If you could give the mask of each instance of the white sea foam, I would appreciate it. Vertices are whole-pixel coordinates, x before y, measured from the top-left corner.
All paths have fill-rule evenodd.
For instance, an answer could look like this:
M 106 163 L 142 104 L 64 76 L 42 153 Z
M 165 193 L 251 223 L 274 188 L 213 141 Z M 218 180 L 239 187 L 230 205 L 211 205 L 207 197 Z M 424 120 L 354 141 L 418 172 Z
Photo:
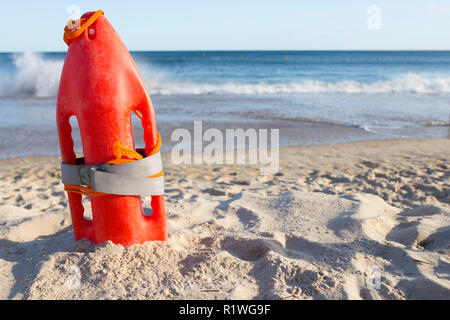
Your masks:
M 424 93 L 428 94 L 445 93 L 450 93 L 450 77 L 441 77 L 429 78 L 410 73 L 393 80 L 370 83 L 362 83 L 354 81 L 343 81 L 332 83 L 312 80 L 290 83 L 196 83 L 185 81 L 174 81 L 171 76 L 143 61 L 138 61 L 138 67 L 142 74 L 151 94 L 172 95 L 189 94 L 193 95 L 210 94 L 223 94 L 246 95 L 309 93 Z M 0 96 L 9 97 L 19 96 L 56 97 L 63 63 L 63 59 L 47 59 L 36 53 L 23 53 L 13 55 L 13 62 L 17 72 L 10 74 L 0 74 Z
M 28 52 L 20 54 L 15 54 L 13 57 L 13 62 L 17 71 L 11 75 L 1 75 L 0 82 L 0 96 L 28 96 L 43 97 L 56 96 L 63 64 L 63 59 L 55 60 L 45 59 L 39 54 Z
M 306 93 L 411 93 L 423 93 L 427 94 L 446 93 L 450 93 L 450 78 L 424 78 L 414 74 L 409 74 L 392 81 L 383 81 L 367 84 L 354 81 L 343 81 L 331 83 L 309 80 L 303 82 L 270 84 L 265 83 L 251 84 L 247 84 L 227 83 L 223 84 L 193 83 L 175 83 L 171 82 L 154 84 L 150 86 L 150 92 L 163 95 L 178 94 L 252 94 L 256 95 L 263 94 L 283 94 Z

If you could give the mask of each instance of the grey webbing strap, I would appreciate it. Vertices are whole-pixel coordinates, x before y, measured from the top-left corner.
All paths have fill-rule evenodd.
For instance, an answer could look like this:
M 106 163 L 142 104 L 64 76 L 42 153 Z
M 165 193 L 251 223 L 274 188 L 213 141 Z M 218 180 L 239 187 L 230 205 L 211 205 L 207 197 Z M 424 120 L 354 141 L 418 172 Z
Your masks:
M 106 164 L 94 165 L 77 165 L 62 163 L 61 168 L 62 180 L 63 184 L 78 185 L 90 185 L 93 191 L 121 195 L 164 195 L 164 180 L 163 176 L 155 178 L 146 178 L 162 171 L 162 164 L 160 152 L 142 159 L 126 163 L 113 165 Z

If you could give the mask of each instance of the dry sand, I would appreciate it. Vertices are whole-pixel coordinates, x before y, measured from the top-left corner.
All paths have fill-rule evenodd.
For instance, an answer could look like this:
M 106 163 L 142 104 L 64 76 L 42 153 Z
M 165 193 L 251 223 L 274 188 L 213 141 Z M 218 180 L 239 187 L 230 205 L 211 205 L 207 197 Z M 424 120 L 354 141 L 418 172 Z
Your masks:
M 281 150 L 280 172 L 273 176 L 261 176 L 256 166 L 176 166 L 170 163 L 169 154 L 164 156 L 166 180 L 166 201 L 169 239 L 166 243 L 150 242 L 125 248 L 111 243 L 96 246 L 86 240 L 74 242 L 66 196 L 60 182 L 59 161 L 58 157 L 10 159 L 1 161 L 0 238 L 0 299 L 7 299 L 255 299 L 450 299 L 450 140 L 391 140 L 353 143 L 331 146 L 285 148 Z

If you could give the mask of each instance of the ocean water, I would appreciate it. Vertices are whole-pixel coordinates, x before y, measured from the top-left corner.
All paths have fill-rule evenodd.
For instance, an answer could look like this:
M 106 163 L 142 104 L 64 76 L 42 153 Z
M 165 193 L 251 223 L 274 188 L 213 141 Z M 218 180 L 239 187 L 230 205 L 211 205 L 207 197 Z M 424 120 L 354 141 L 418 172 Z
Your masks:
M 232 51 L 220 52 L 131 52 L 150 93 L 155 109 L 158 128 L 163 138 L 165 152 L 175 143 L 170 141 L 171 133 L 175 128 L 193 129 L 193 120 L 203 120 L 203 128 L 280 128 L 280 145 L 315 145 L 374 139 L 413 138 L 447 138 L 449 134 L 450 100 L 450 51 L 349 51 Z M 55 116 L 56 98 L 65 53 L 0 53 L 0 158 L 35 155 L 59 155 Z M 81 147 L 80 139 L 75 136 L 77 152 Z M 136 124 L 136 136 L 140 135 Z M 135 138 L 138 145 L 142 142 Z

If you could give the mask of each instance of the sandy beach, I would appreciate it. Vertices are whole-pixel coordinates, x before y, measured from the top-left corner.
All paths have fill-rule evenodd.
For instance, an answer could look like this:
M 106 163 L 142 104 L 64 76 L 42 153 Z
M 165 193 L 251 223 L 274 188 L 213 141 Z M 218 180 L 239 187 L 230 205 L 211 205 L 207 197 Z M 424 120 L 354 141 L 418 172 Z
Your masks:
M 60 180 L 60 159 L 56 157 L 35 157 L 0 160 L 0 299 L 450 299 L 450 139 L 416 139 L 359 142 L 327 146 L 287 147 L 280 150 L 280 170 L 276 175 L 262 176 L 257 166 L 173 165 L 168 154 L 163 155 L 166 186 L 166 208 L 169 241 L 124 247 L 110 243 L 95 246 L 88 240 L 74 241 L 67 198 Z M 87 213 L 90 204 L 87 197 L 84 202 Z

